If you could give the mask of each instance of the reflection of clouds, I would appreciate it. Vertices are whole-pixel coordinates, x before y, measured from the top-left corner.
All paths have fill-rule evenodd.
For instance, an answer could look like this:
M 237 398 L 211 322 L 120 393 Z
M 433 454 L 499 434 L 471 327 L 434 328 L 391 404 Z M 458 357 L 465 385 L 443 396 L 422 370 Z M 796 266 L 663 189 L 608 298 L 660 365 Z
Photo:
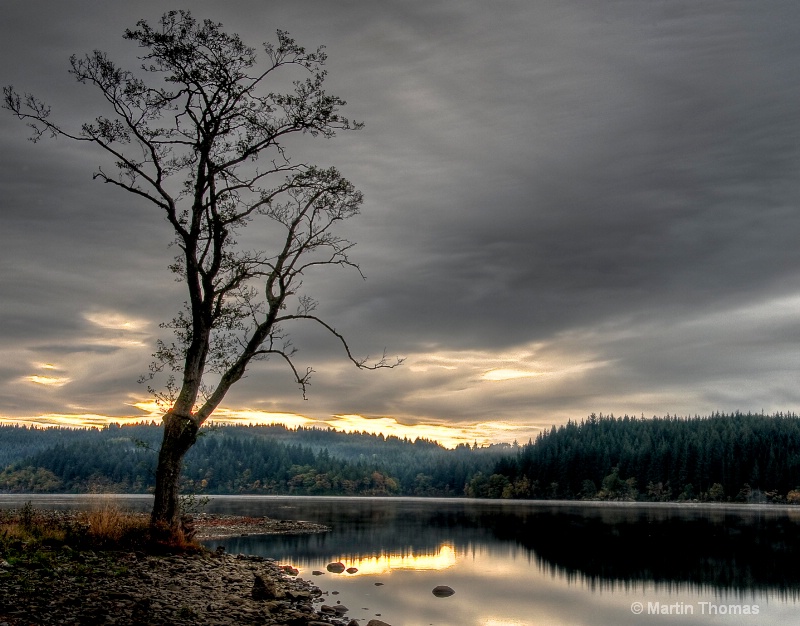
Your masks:
M 297 519 L 328 519 L 336 529 L 328 536 L 300 538 L 232 538 L 228 551 L 252 551 L 265 539 L 264 549 L 254 553 L 277 556 L 295 564 L 299 553 L 304 576 L 334 560 L 360 569 L 356 574 L 324 575 L 313 580 L 323 591 L 340 593 L 335 598 L 351 608 L 348 617 L 365 623 L 377 613 L 389 624 L 483 626 L 593 626 L 597 624 L 640 625 L 643 617 L 631 612 L 631 602 L 695 605 L 695 614 L 670 619 L 671 623 L 693 626 L 707 626 L 710 617 L 701 613 L 699 603 L 728 604 L 759 604 L 762 612 L 753 624 L 794 624 L 798 604 L 791 584 L 786 591 L 765 592 L 756 588 L 740 593 L 698 587 L 670 578 L 602 582 L 603 578 L 582 576 L 545 562 L 536 552 L 511 537 L 500 538 L 488 529 L 519 527 L 525 536 L 540 533 L 542 542 L 553 547 L 555 553 L 569 554 L 575 551 L 574 536 L 586 528 L 564 525 L 564 535 L 551 532 L 553 526 L 532 524 L 526 527 L 523 521 L 538 512 L 548 516 L 556 514 L 547 503 L 474 503 L 434 500 L 403 503 L 403 499 L 349 499 L 287 498 L 276 502 L 290 502 Z M 638 506 L 599 504 L 592 508 L 612 513 L 611 519 L 601 518 L 608 529 L 619 527 L 619 516 L 637 515 Z M 656 507 L 650 513 L 670 519 L 679 508 L 693 516 L 697 507 Z M 452 598 L 435 598 L 430 592 L 436 585 L 448 585 L 456 591 Z M 383 565 L 396 558 L 404 556 L 411 567 L 386 569 Z M 578 550 L 583 561 L 598 560 L 592 550 Z M 497 517 L 472 517 L 479 512 L 505 512 Z M 785 513 L 765 506 L 756 516 L 760 518 L 769 509 L 778 517 Z M 628 558 L 624 550 L 617 550 L 611 560 Z M 653 517 L 642 518 L 643 528 L 651 528 Z M 435 521 L 443 514 L 448 521 L 439 526 Z M 421 543 L 405 543 L 410 535 Z M 468 514 L 469 518 L 460 518 L 458 510 Z M 636 553 L 651 554 L 634 546 Z M 648 621 L 659 623 L 659 617 L 650 617 Z
M 430 571 L 439 571 L 453 567 L 457 561 L 456 550 L 452 545 L 442 544 L 436 552 L 425 552 L 417 555 L 412 551 L 404 553 L 393 553 L 367 557 L 355 556 L 343 556 L 335 560 L 341 561 L 347 568 L 354 567 L 358 569 L 356 573 L 344 575 L 351 576 L 362 576 L 382 574 L 386 574 L 399 570 Z

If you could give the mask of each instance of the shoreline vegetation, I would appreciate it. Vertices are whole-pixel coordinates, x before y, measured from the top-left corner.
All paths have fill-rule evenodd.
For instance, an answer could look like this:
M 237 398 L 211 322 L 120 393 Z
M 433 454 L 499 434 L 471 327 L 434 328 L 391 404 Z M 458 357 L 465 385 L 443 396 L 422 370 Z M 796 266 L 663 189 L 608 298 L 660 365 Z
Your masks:
M 288 429 L 282 426 L 213 426 L 203 429 L 199 440 L 186 455 L 182 491 L 202 495 L 303 495 L 460 497 L 537 500 L 765 503 L 800 504 L 800 418 L 793 413 L 759 414 L 715 414 L 705 417 L 617 417 L 591 414 L 587 419 L 544 430 L 527 444 L 460 445 L 451 450 L 429 440 L 310 428 Z M 114 424 L 98 429 L 0 427 L 0 493 L 152 493 L 156 451 L 162 428 L 153 422 L 122 426 Z
M 148 514 L 127 512 L 111 500 L 90 509 L 77 511 L 35 509 L 30 503 L 19 509 L 0 511 L 0 621 L 10 626 L 64 624 L 232 625 L 237 624 L 264 624 L 274 626 L 346 626 L 350 623 L 340 605 L 327 606 L 324 594 L 308 581 L 298 578 L 295 567 L 258 556 L 227 554 L 220 548 L 212 552 L 204 548 L 198 541 L 244 534 L 293 534 L 326 532 L 331 529 L 318 524 L 256 517 L 197 514 L 183 526 L 186 532 L 176 544 L 174 536 L 166 544 L 150 533 Z M 372 626 L 384 625 L 378 620 L 372 620 Z

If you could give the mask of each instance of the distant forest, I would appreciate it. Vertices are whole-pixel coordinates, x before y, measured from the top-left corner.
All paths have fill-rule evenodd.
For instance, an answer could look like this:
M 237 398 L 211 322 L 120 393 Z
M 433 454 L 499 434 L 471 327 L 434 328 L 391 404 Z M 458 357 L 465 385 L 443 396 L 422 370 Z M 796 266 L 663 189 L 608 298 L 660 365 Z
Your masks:
M 183 490 L 192 494 L 249 494 L 463 496 L 485 498 L 800 503 L 800 418 L 793 414 L 716 414 L 706 417 L 669 417 L 639 418 L 590 415 L 587 419 L 546 430 L 524 445 L 499 444 L 486 447 L 463 444 L 447 450 L 434 441 L 319 429 L 290 430 L 280 426 L 215 426 L 203 429 L 199 442 L 186 455 Z M 16 493 L 94 492 L 145 493 L 151 491 L 161 427 L 145 423 L 96 429 L 37 428 L 0 425 L 0 491 Z

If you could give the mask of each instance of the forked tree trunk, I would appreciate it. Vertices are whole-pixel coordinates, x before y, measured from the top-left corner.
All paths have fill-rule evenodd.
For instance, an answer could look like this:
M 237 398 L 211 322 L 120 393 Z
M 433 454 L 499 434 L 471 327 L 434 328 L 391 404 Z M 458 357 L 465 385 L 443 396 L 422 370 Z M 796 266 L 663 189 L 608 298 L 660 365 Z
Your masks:
M 165 531 L 174 536 L 180 528 L 179 480 L 182 468 L 182 459 L 191 446 L 196 442 L 199 428 L 193 420 L 170 412 L 164 418 L 164 432 L 157 465 L 154 500 L 154 504 L 151 516 L 151 524 L 156 530 Z

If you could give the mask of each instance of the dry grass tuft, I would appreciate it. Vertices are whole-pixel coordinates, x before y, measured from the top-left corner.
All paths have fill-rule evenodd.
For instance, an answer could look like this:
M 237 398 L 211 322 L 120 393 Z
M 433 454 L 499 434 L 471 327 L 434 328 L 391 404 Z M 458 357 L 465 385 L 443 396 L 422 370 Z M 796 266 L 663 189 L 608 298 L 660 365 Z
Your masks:
M 149 521 L 146 515 L 126 511 L 117 503 L 112 500 L 105 500 L 88 511 L 78 513 L 78 521 L 84 526 L 88 542 L 97 546 L 120 547 L 147 543 L 149 531 Z
M 23 542 L 32 542 L 44 544 L 61 544 L 65 542 L 67 538 L 67 530 L 60 526 L 48 524 L 39 524 L 32 526 L 24 524 L 17 520 L 12 520 L 0 522 L 0 534 L 3 540 Z
M 111 498 L 103 500 L 88 510 L 77 512 L 38 510 L 29 503 L 18 510 L 0 511 L 0 555 L 29 548 L 37 549 L 40 545 L 53 547 L 67 545 L 77 549 L 140 550 L 163 552 L 198 552 L 204 549 L 193 539 L 194 531 L 189 519 L 175 532 L 168 528 L 151 527 L 149 515 L 126 510 Z

